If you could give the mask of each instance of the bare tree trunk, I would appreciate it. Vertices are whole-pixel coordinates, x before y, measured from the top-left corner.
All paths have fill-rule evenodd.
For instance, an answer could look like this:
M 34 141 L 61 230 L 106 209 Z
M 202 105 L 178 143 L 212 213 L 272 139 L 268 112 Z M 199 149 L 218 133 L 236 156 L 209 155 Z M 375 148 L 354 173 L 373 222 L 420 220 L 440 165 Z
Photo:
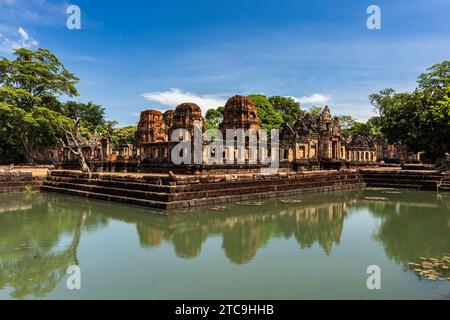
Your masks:
M 74 128 L 75 134 L 67 130 L 61 126 L 61 130 L 64 132 L 66 139 L 67 143 L 67 147 L 71 150 L 71 152 L 78 156 L 78 158 L 81 168 L 82 172 L 89 174 L 89 179 L 91 176 L 91 171 L 83 154 L 82 149 L 83 139 L 80 134 L 79 130 L 79 126 L 80 122 L 79 119 L 75 121 Z M 70 145 L 73 144 L 75 148 Z

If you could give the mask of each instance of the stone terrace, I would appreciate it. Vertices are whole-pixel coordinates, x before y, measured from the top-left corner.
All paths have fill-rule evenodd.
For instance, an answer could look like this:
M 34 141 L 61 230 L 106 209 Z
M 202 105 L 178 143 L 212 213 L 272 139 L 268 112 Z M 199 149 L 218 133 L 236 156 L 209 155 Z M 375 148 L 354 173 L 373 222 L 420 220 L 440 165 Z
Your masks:
M 84 197 L 162 209 L 174 209 L 208 205 L 215 205 L 239 201 L 256 200 L 281 196 L 289 196 L 307 192 L 318 192 L 347 189 L 359 189 L 365 186 L 360 174 L 352 171 L 321 171 L 300 173 L 295 175 L 284 173 L 274 176 L 264 176 L 257 174 L 223 175 L 216 174 L 203 176 L 189 175 L 160 174 L 94 173 L 90 177 L 86 174 L 76 171 L 55 170 L 50 173 L 40 190 L 44 191 L 57 192 Z

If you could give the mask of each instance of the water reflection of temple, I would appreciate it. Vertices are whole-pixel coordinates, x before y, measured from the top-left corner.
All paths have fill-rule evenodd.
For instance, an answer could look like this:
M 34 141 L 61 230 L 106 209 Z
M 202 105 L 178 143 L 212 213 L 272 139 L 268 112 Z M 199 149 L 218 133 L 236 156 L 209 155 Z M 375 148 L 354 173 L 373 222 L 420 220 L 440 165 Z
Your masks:
M 191 259 L 200 255 L 203 245 L 210 237 L 222 238 L 222 250 L 232 264 L 248 264 L 273 239 L 297 241 L 300 251 L 319 246 L 326 256 L 340 243 L 345 217 L 361 209 L 368 210 L 373 217 L 379 218 L 380 224 L 372 237 L 383 246 L 387 256 L 407 268 L 408 262 L 416 260 L 419 256 L 436 257 L 448 254 L 450 239 L 450 227 L 449 198 L 430 199 L 430 193 L 396 194 L 391 200 L 381 202 L 364 199 L 371 191 L 327 194 L 326 200 L 316 195 L 305 195 L 300 204 L 284 203 L 279 200 L 266 201 L 263 206 L 234 205 L 222 211 L 207 213 L 205 208 L 199 208 L 190 213 L 167 217 L 154 215 L 140 208 L 131 211 L 121 206 L 112 206 L 108 203 L 84 201 L 53 195 L 36 194 L 27 199 L 20 194 L 9 197 L 11 201 L 0 204 L 0 211 L 8 207 L 9 212 L 3 212 L 0 218 L 0 289 L 11 287 L 15 298 L 31 296 L 42 297 L 50 293 L 63 278 L 68 265 L 79 262 L 77 254 L 83 233 L 103 228 L 110 222 L 119 221 L 136 226 L 140 246 L 151 248 L 168 244 L 173 247 L 176 255 L 183 259 Z M 69 240 L 66 246 L 57 250 L 59 239 L 64 236 Z
M 302 249 L 309 248 L 316 243 L 321 246 L 326 254 L 330 253 L 333 245 L 339 244 L 347 204 L 338 197 L 335 201 L 320 205 L 315 201 L 294 206 L 277 201 L 263 207 L 257 206 L 232 207 L 222 213 L 214 215 L 208 215 L 201 211 L 174 217 L 157 219 L 153 217 L 148 219 L 140 219 L 136 224 L 141 245 L 151 247 L 159 245 L 165 240 L 172 242 L 177 255 L 184 258 L 192 258 L 198 255 L 204 242 L 211 236 L 222 236 L 222 247 L 229 260 L 238 264 L 250 262 L 257 254 L 258 249 L 266 245 L 270 239 L 279 237 L 296 239 Z

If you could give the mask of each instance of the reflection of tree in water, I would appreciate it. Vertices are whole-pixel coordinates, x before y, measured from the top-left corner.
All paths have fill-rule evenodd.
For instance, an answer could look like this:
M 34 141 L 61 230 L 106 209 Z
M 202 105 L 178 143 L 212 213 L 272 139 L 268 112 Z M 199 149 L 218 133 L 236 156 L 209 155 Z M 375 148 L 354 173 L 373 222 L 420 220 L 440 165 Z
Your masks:
M 24 298 L 30 295 L 37 297 L 44 297 L 54 289 L 59 281 L 65 276 L 68 265 L 77 264 L 77 248 L 79 244 L 82 230 L 85 224 L 98 223 L 95 219 L 90 219 L 87 212 L 80 210 L 74 210 L 74 206 L 67 203 L 68 207 L 64 207 L 60 201 L 52 201 L 51 197 L 44 199 L 41 194 L 36 194 L 30 199 L 25 199 L 21 194 L 8 196 L 10 200 L 14 200 L 18 203 L 26 203 L 28 206 L 19 206 L 19 210 L 2 213 L 0 228 L 1 239 L 0 244 L 0 288 L 10 287 L 14 289 L 11 294 L 13 298 Z M 64 234 L 71 237 L 70 244 L 62 250 L 57 250 L 60 239 Z
M 190 213 L 171 216 L 154 215 L 143 209 L 126 207 L 108 203 L 83 201 L 77 198 L 35 194 L 30 200 L 20 196 L 8 195 L 9 201 L 0 203 L 0 288 L 12 287 L 14 297 L 21 298 L 30 295 L 42 297 L 52 291 L 64 276 L 68 265 L 77 263 L 77 250 L 82 232 L 101 228 L 111 219 L 136 225 L 140 243 L 144 247 L 158 246 L 164 241 L 172 243 L 177 256 L 185 259 L 198 256 L 206 239 L 213 236 L 222 237 L 222 247 L 226 256 L 232 263 L 241 264 L 250 262 L 261 248 L 274 238 L 296 239 L 302 249 L 318 244 L 327 255 L 339 243 L 343 228 L 343 222 L 349 208 L 369 208 L 373 215 L 380 218 L 381 224 L 374 237 L 383 244 L 388 256 L 404 265 L 420 256 L 438 257 L 448 253 L 450 241 L 448 203 L 443 200 L 437 203 L 430 198 L 430 193 L 415 193 L 410 197 L 407 193 L 395 196 L 396 201 L 365 201 L 360 193 L 349 192 L 327 194 L 326 199 L 316 196 L 304 195 L 302 203 L 293 205 L 274 200 L 265 202 L 263 206 L 229 206 L 226 210 L 212 213 L 203 207 Z M 68 237 L 70 243 L 64 248 L 58 248 L 63 236 Z
M 296 215 L 296 230 L 294 231 L 295 237 L 300 244 L 302 248 L 310 247 L 317 241 L 322 248 L 323 248 L 328 256 L 331 252 L 333 244 L 339 245 L 339 243 L 343 227 L 345 208 L 345 203 L 335 203 L 323 207 L 315 208 L 311 208 L 303 210 L 299 210 Z
M 396 201 L 388 201 L 380 203 L 374 203 L 369 201 L 365 204 L 370 208 L 372 214 L 380 218 L 382 222 L 374 237 L 378 241 L 382 243 L 388 256 L 395 261 L 407 267 L 409 262 L 417 261 L 421 257 L 441 257 L 450 252 L 450 213 L 444 201 L 431 201 L 437 194 L 433 192 L 410 193 L 406 192 L 395 197 Z

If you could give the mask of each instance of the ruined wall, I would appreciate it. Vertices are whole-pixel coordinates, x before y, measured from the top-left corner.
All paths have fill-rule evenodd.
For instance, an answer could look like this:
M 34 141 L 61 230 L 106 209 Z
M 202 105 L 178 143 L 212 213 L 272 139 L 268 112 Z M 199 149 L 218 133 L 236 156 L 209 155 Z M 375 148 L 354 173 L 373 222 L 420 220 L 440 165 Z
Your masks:
M 29 186 L 34 189 L 38 189 L 43 182 L 43 178 L 41 179 L 37 179 L 33 178 L 32 172 L 0 172 L 0 193 L 9 192 L 18 192 L 23 191 Z

